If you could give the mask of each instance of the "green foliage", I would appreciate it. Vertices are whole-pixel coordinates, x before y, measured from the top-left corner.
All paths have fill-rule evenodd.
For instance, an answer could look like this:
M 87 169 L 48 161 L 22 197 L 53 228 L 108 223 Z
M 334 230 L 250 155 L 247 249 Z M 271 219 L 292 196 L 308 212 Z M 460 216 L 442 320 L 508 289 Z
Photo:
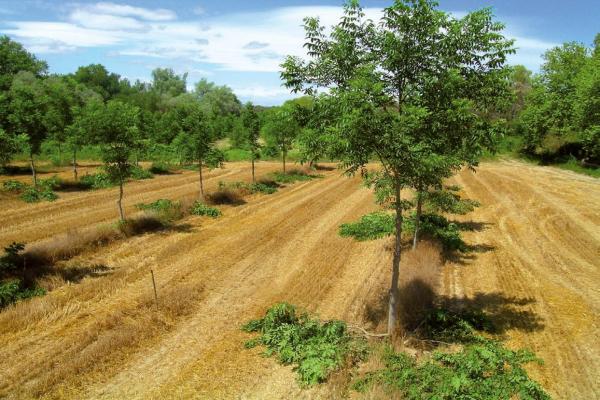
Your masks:
M 251 183 L 247 183 L 239 181 L 233 182 L 227 182 L 219 181 L 218 188 L 219 186 L 219 190 L 228 189 L 239 189 L 253 193 L 272 194 L 276 192 L 279 185 L 275 182 L 268 182 L 270 181 Z
M 149 211 L 154 213 L 164 222 L 171 222 L 180 219 L 183 215 L 181 208 L 181 203 L 177 201 L 173 201 L 169 199 L 160 199 L 150 203 L 140 203 L 136 204 L 136 208 L 140 210 Z
M 258 332 L 260 336 L 245 343 L 246 349 L 261 345 L 266 347 L 265 356 L 275 355 L 282 364 L 294 364 L 301 383 L 307 385 L 311 385 L 326 381 L 330 373 L 341 368 L 345 365 L 357 362 L 366 354 L 364 346 L 348 334 L 346 324 L 342 321 L 329 321 L 322 323 L 318 320 L 310 318 L 307 314 L 299 314 L 294 306 L 286 303 L 279 303 L 271 307 L 261 319 L 249 321 L 242 329 L 247 332 Z
M 212 218 L 216 218 L 221 216 L 222 212 L 217 208 L 208 206 L 205 204 L 197 201 L 190 207 L 190 214 L 194 215 L 203 216 L 208 216 Z
M 102 172 L 98 173 L 92 174 L 87 174 L 79 178 L 79 182 L 81 185 L 89 187 L 93 189 L 101 189 L 110 187 L 114 186 L 114 182 L 113 182 L 108 174 Z
M 22 267 L 22 263 L 23 263 L 21 254 L 24 249 L 25 245 L 22 243 L 13 242 L 8 246 L 4 248 L 4 254 L 0 258 L 0 275 L 11 273 Z
M 441 341 L 463 343 L 462 348 L 458 351 L 434 351 L 430 359 L 419 362 L 404 353 L 396 353 L 388 346 L 382 358 L 384 366 L 381 370 L 371 372 L 354 384 L 355 389 L 364 390 L 370 385 L 377 382 L 392 390 L 399 390 L 405 398 L 411 400 L 429 399 L 452 400 L 496 400 L 500 399 L 543 400 L 551 399 L 540 385 L 529 377 L 523 365 L 532 362 L 542 363 L 533 353 L 525 350 L 511 350 L 505 347 L 498 341 L 485 338 L 478 334 L 476 330 L 490 331 L 492 327 L 486 316 L 480 312 L 467 310 L 455 313 L 445 309 L 435 309 L 429 314 L 422 328 L 429 338 Z
M 21 192 L 26 189 L 28 185 L 22 182 L 15 180 L 8 180 L 3 183 L 3 189 L 10 192 Z
M 32 187 L 34 186 L 28 186 L 23 192 L 20 197 L 24 202 L 31 203 L 38 202 L 43 200 L 52 202 L 58 198 L 58 197 L 50 187 L 44 186 Z
M 451 222 L 446 218 L 440 215 L 427 213 L 421 215 L 419 227 L 420 234 L 428 235 L 434 239 L 438 240 L 442 245 L 445 251 L 454 251 L 467 252 L 469 249 L 468 245 L 463 241 L 460 234 L 461 226 L 455 222 Z M 413 212 L 409 217 L 404 219 L 404 223 L 405 229 L 408 234 L 414 233 L 416 215 Z
M 361 241 L 378 239 L 387 236 L 394 234 L 395 224 L 393 215 L 389 213 L 378 211 L 362 216 L 359 221 L 355 222 L 340 224 L 339 233 L 341 237 L 352 237 L 357 240 Z
M 132 178 L 136 180 L 151 179 L 154 177 L 153 173 L 150 171 L 142 168 L 138 166 L 132 166 L 130 172 L 131 179 Z
M 17 280 L 13 280 L 2 282 L 0 282 L 0 309 L 3 308 L 20 300 L 43 295 L 47 292 L 41 288 L 27 288 L 23 286 L 20 280 L 16 279 Z
M 437 212 L 464 215 L 474 210 L 475 208 L 480 206 L 480 203 L 474 200 L 468 199 L 463 199 L 458 193 L 461 187 L 455 186 L 448 186 L 442 189 L 431 191 L 421 194 L 424 196 L 425 210 L 433 213 Z
M 168 174 L 172 171 L 170 171 L 170 166 L 167 164 L 163 162 L 153 162 L 148 171 L 152 174 L 161 175 Z

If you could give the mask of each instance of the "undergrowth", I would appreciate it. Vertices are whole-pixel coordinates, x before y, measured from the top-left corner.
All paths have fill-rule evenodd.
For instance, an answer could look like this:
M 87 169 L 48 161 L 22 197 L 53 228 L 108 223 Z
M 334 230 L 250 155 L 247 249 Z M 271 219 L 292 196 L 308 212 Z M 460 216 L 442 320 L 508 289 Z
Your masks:
M 284 173 L 279 171 L 271 174 L 270 175 L 275 182 L 280 183 L 293 183 L 297 181 L 305 181 L 321 177 L 320 175 L 310 174 L 302 170 L 298 169 L 293 169 Z
M 345 237 L 352 237 L 357 240 L 361 241 L 377 239 L 394 234 L 394 219 L 393 215 L 382 211 L 378 211 L 362 216 L 359 221 L 347 223 L 340 225 L 339 232 L 340 236 Z
M 26 202 L 31 203 L 42 201 L 55 201 L 58 197 L 54 191 L 56 189 L 60 186 L 60 179 L 55 176 L 47 179 L 39 179 L 37 187 L 29 185 L 19 181 L 13 180 L 8 180 L 3 183 L 3 189 L 10 192 L 19 194 L 21 199 Z
M 312 385 L 325 381 L 332 372 L 348 365 L 353 365 L 366 356 L 366 348 L 365 343 L 350 336 L 344 321 L 329 321 L 322 323 L 318 320 L 311 318 L 306 313 L 298 313 L 295 306 L 285 303 L 279 303 L 271 307 L 261 319 L 253 320 L 244 325 L 242 329 L 247 332 L 256 332 L 261 335 L 246 342 L 244 347 L 249 348 L 261 345 L 266 347 L 264 356 L 276 356 L 281 363 L 287 365 L 293 364 L 299 375 L 300 382 L 304 385 Z
M 484 313 L 473 311 L 463 311 L 456 313 L 443 309 L 434 309 L 424 323 L 424 332 L 439 341 L 445 340 L 454 343 L 462 344 L 461 350 L 435 350 L 429 359 L 419 361 L 407 354 L 395 352 L 387 346 L 382 356 L 383 368 L 368 373 L 353 385 L 354 389 L 363 391 L 375 383 L 382 385 L 390 391 L 399 391 L 405 399 L 412 400 L 428 399 L 451 400 L 469 400 L 476 399 L 487 400 L 510 399 L 533 400 L 545 400 L 550 398 L 540 385 L 529 377 L 522 365 L 533 362 L 542 363 L 531 351 L 507 349 L 501 342 L 481 336 L 476 330 L 491 331 L 493 327 Z
M 272 194 L 276 192 L 279 185 L 275 182 L 266 180 L 253 183 L 248 183 L 239 181 L 233 182 L 227 182 L 219 181 L 219 185 L 218 183 L 219 190 L 230 189 L 236 189 L 244 191 L 252 194 L 257 193 L 268 194 Z
M 136 208 L 140 210 L 147 211 L 151 212 L 157 215 L 162 221 L 167 222 L 172 222 L 179 219 L 183 217 L 183 214 L 181 204 L 179 201 L 173 201 L 169 199 L 160 199 L 150 203 L 140 203 L 136 204 Z
M 190 207 L 190 214 L 194 215 L 203 216 L 208 216 L 214 218 L 216 218 L 222 215 L 222 212 L 217 208 L 209 206 L 201 202 L 197 201 Z
M 24 249 L 24 244 L 15 242 L 4 248 L 4 253 L 0 258 L 0 309 L 1 309 L 20 300 L 37 296 L 45 295 L 45 290 L 32 285 L 28 285 L 20 278 L 15 277 L 22 272 L 25 267 L 22 253 Z

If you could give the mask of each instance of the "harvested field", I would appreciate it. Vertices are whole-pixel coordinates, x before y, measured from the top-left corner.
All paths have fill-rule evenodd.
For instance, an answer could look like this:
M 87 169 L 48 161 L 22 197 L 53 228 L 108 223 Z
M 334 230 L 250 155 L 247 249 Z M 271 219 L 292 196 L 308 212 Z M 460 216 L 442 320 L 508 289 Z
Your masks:
M 343 394 L 344 377 L 334 377 L 328 384 L 308 390 L 301 389 L 291 368 L 259 355 L 260 350 L 245 351 L 242 344 L 249 336 L 239 329 L 243 323 L 262 314 L 272 303 L 283 300 L 296 304 L 325 318 L 339 318 L 372 330 L 383 329 L 386 317 L 386 290 L 391 260 L 388 239 L 359 243 L 337 236 L 338 226 L 375 209 L 371 191 L 362 187 L 359 178 L 348 179 L 334 171 L 320 171 L 325 177 L 292 184 L 271 195 L 252 195 L 244 205 L 224 207 L 224 216 L 218 219 L 191 217 L 180 222 L 181 229 L 132 237 L 77 256 L 64 265 L 103 266 L 102 273 L 85 277 L 77 284 L 64 285 L 45 296 L 23 302 L 0 313 L 0 398 L 98 399 L 237 398 L 251 399 L 334 398 Z M 441 266 L 434 248 L 426 243 L 404 259 L 405 285 L 427 265 L 425 286 L 451 303 L 475 305 L 487 310 L 502 327 L 510 346 L 532 348 L 546 363 L 541 367 L 532 367 L 532 373 L 555 398 L 576 399 L 600 398 L 600 348 L 595 337 L 600 325 L 600 183 L 596 180 L 560 170 L 506 161 L 483 164 L 476 174 L 465 170 L 455 179 L 468 197 L 480 201 L 482 206 L 464 219 L 472 222 L 475 230 L 466 234 L 466 240 L 476 251 Z M 116 220 L 116 189 L 65 193 L 54 203 L 27 204 L 11 199 L 0 199 L 0 243 L 40 241 L 73 229 Z M 126 184 L 126 212 L 132 212 L 134 204 L 164 198 L 183 198 L 197 194 L 198 186 L 194 171 Z M 215 188 L 219 180 L 249 180 L 249 164 L 231 163 L 206 175 L 209 191 Z M 258 162 L 258 176 L 277 169 L 279 164 Z M 155 272 L 159 304 L 154 304 L 150 268 Z M 439 287 L 431 267 L 442 272 Z

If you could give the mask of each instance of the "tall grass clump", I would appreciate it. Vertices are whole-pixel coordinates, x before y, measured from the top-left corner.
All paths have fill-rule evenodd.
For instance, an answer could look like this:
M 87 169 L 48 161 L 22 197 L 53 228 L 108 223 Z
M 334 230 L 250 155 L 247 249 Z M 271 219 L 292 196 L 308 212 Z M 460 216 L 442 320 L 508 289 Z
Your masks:
M 247 332 L 258 332 L 259 336 L 246 342 L 246 348 L 252 348 L 259 345 L 266 347 L 264 354 L 268 356 L 276 356 L 281 363 L 286 365 L 293 364 L 299 375 L 300 382 L 305 385 L 311 385 L 324 382 L 332 372 L 345 366 L 354 364 L 365 356 L 365 344 L 353 338 L 349 335 L 346 324 L 342 321 L 328 321 L 323 323 L 303 313 L 298 313 L 295 306 L 285 303 L 279 303 L 271 307 L 261 319 L 253 320 L 244 325 L 242 329 Z

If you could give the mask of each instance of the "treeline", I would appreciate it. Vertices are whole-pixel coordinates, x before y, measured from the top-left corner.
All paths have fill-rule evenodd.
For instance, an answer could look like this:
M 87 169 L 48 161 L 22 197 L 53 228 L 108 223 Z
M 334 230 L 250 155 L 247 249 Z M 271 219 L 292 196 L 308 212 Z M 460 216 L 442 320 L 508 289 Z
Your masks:
M 130 168 L 140 160 L 158 160 L 173 163 L 198 163 L 198 167 L 218 165 L 224 158 L 219 141 L 228 137 L 231 148 L 239 149 L 237 157 L 254 161 L 262 157 L 286 156 L 301 129 L 296 120 L 297 110 L 304 100 L 291 101 L 280 107 L 265 108 L 248 103 L 243 105 L 229 87 L 217 85 L 204 79 L 196 83 L 193 90 L 188 90 L 187 74 L 179 75 L 169 68 L 157 68 L 152 73 L 152 83 L 130 81 L 98 64 L 79 67 L 76 72 L 63 75 L 49 74 L 47 64 L 26 51 L 20 44 L 3 35 L 0 40 L 0 166 L 5 166 L 16 157 L 26 155 L 31 166 L 34 185 L 37 185 L 35 160 L 44 149 L 51 149 L 56 162 L 60 164 L 66 156 L 73 167 L 74 179 L 77 180 L 77 157 L 84 149 L 87 156 L 104 160 L 108 168 L 112 168 L 117 180 L 125 179 Z
M 547 51 L 543 57 L 544 61 L 539 74 L 534 74 L 522 66 L 513 67 L 512 82 L 514 95 L 508 119 L 513 135 L 521 138 L 520 151 L 546 162 L 564 161 L 565 157 L 574 157 L 585 165 L 600 166 L 600 33 L 595 38 L 593 47 L 589 48 L 580 43 L 570 42 Z

